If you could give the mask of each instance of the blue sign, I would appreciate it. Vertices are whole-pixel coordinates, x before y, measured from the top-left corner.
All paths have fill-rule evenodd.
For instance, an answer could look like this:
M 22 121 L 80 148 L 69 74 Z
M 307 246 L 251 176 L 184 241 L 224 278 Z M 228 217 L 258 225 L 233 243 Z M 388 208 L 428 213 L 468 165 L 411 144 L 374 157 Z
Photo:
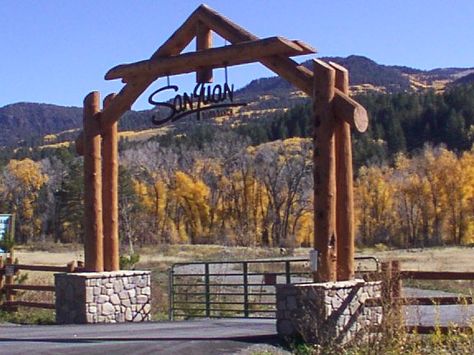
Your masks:
M 12 221 L 12 215 L 8 214 L 0 214 L 0 242 L 4 241 L 10 234 L 11 225 Z M 1 247 L 0 249 L 0 253 L 5 253 L 5 252 Z

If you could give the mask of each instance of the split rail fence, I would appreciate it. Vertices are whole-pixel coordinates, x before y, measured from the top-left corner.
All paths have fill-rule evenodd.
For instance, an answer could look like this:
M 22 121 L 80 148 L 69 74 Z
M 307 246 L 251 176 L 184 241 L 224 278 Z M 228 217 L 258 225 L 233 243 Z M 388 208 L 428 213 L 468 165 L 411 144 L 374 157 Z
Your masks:
M 415 271 L 401 270 L 400 261 L 381 262 L 381 278 L 384 282 L 382 300 L 368 300 L 368 303 L 380 303 L 392 310 L 393 314 L 397 314 L 401 322 L 403 321 L 402 310 L 402 306 L 434 306 L 439 307 L 451 305 L 464 306 L 474 304 L 472 296 L 463 295 L 451 296 L 409 297 L 404 297 L 402 294 L 403 282 L 410 280 L 441 280 L 458 281 L 462 280 L 467 281 L 474 281 L 474 272 L 456 272 L 434 271 Z M 453 330 L 453 326 L 436 324 L 430 325 L 418 325 L 404 326 L 408 332 L 415 332 L 419 334 L 427 334 L 435 332 L 447 333 Z M 471 325 L 460 325 L 455 328 L 460 331 L 472 331 Z M 438 312 L 442 313 L 444 309 L 440 308 Z
M 19 307 L 27 307 L 47 309 L 55 309 L 55 304 L 46 302 L 35 302 L 18 299 L 19 292 L 49 292 L 54 294 L 55 290 L 55 285 L 41 285 L 17 283 L 16 278 L 20 271 L 29 271 L 53 273 L 66 272 L 78 272 L 82 270 L 83 266 L 82 262 L 71 262 L 64 266 L 32 265 L 15 263 L 12 257 L 4 258 L 0 256 L 0 309 L 4 311 L 13 312 L 17 311 Z

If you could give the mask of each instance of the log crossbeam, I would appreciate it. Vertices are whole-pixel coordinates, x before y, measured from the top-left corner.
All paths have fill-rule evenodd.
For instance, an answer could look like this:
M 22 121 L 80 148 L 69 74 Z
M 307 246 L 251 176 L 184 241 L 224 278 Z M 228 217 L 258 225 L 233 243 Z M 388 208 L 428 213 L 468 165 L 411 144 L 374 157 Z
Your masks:
M 225 66 L 230 66 L 249 63 L 257 61 L 261 58 L 276 55 L 284 55 L 289 56 L 315 53 L 317 51 L 306 45 L 302 45 L 300 41 L 293 41 L 279 37 L 269 37 L 271 38 L 261 39 L 243 42 L 228 46 L 206 49 L 195 52 L 166 57 L 161 57 L 129 64 L 120 65 L 111 69 L 105 76 L 105 80 L 121 79 L 125 82 L 135 81 L 140 77 L 158 77 L 166 75 L 174 75 L 188 73 L 200 70 L 204 67 L 209 68 L 221 68 Z

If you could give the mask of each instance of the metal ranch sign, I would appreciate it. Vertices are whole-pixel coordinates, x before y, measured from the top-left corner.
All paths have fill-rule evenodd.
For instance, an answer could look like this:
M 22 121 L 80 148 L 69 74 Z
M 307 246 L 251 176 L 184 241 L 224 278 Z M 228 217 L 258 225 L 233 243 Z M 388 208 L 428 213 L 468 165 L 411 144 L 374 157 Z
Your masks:
M 201 120 L 201 112 L 211 110 L 230 107 L 246 106 L 246 103 L 234 103 L 234 85 L 229 86 L 226 82 L 223 86 L 219 84 L 213 86 L 199 83 L 195 87 L 192 93 L 177 94 L 173 99 L 167 102 L 161 101 L 157 101 L 158 94 L 170 90 L 176 92 L 180 89 L 175 85 L 167 85 L 153 92 L 148 98 L 148 102 L 156 107 L 163 107 L 169 110 L 165 118 L 160 118 L 153 115 L 152 122 L 156 125 L 160 125 L 170 121 L 174 122 L 185 116 L 196 113 L 197 120 Z

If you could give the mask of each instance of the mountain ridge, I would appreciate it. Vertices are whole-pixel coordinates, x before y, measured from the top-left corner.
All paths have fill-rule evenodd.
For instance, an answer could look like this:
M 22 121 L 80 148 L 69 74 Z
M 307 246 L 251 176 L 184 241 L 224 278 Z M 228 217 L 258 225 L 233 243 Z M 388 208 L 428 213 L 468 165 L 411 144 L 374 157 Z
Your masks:
M 437 68 L 429 70 L 424 70 L 402 66 L 379 64 L 369 58 L 358 55 L 353 55 L 346 57 L 321 57 L 322 60 L 335 62 L 346 67 L 350 73 L 351 94 L 357 94 L 369 91 L 392 93 L 403 91 L 414 91 L 432 89 L 439 92 L 450 86 L 474 82 L 474 68 Z M 57 135 L 62 135 L 60 141 L 71 140 L 82 125 L 82 109 L 78 107 L 41 103 L 18 102 L 0 108 L 0 140 L 0 146 L 32 146 L 45 143 L 45 136 L 49 136 L 50 140 L 54 141 Z M 256 115 L 269 115 L 280 110 L 284 110 L 296 104 L 303 99 L 296 89 L 282 78 L 276 76 L 256 79 L 234 93 L 241 100 L 251 103 L 246 110 L 240 112 L 240 116 L 234 112 L 237 117 L 252 117 Z M 129 111 L 120 122 L 120 130 L 141 130 L 151 128 L 150 119 L 153 111 Z M 310 60 L 301 64 L 308 67 L 312 65 Z

